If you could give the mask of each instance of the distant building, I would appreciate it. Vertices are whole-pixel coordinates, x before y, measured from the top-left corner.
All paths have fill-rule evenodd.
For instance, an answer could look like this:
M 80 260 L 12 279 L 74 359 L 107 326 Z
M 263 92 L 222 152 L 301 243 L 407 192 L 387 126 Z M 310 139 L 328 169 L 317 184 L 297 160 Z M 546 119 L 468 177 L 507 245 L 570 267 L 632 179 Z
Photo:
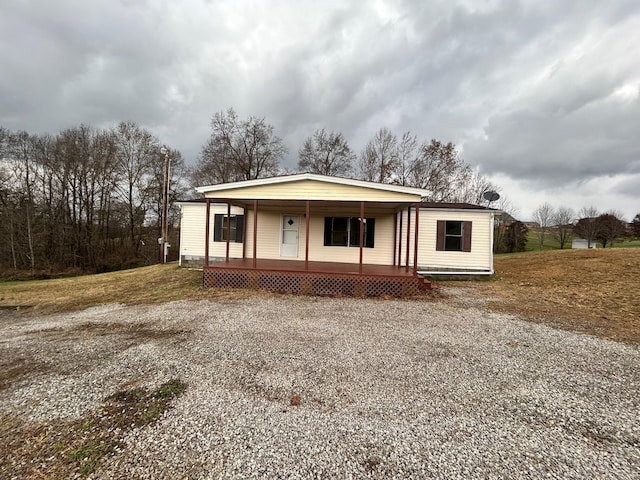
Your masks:
M 595 241 L 591 243 L 591 246 L 589 246 L 589 242 L 587 239 L 577 238 L 572 240 L 572 249 L 580 249 L 597 248 L 596 242 Z

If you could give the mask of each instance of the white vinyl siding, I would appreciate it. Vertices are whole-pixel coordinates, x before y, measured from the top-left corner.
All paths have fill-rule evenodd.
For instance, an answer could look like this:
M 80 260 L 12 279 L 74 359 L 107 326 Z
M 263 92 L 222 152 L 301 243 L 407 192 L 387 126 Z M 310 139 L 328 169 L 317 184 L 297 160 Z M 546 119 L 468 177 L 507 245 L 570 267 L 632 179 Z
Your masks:
M 258 222 L 257 259 L 292 259 L 305 260 L 306 222 L 303 210 L 288 210 L 284 211 L 262 210 L 258 208 Z M 310 219 L 309 230 L 310 234 L 309 249 L 309 260 L 323 262 L 359 263 L 359 247 L 324 246 L 324 218 L 329 209 L 314 213 L 312 208 Z M 363 248 L 363 263 L 386 265 L 393 264 L 393 213 L 383 216 L 376 216 L 374 248 Z M 297 257 L 280 257 L 281 220 L 282 214 L 293 215 L 300 215 L 299 248 Z M 246 258 L 253 258 L 253 211 L 248 210 L 245 218 L 246 252 Z
M 182 265 L 184 258 L 199 259 L 202 264 L 205 254 L 206 212 L 206 205 L 203 203 L 188 203 L 186 202 L 181 204 L 180 245 L 180 264 Z M 213 242 L 214 220 L 215 214 L 227 214 L 227 204 L 211 204 L 210 209 L 209 254 L 211 260 L 218 259 L 226 257 L 226 242 Z M 229 254 L 230 258 L 242 258 L 242 243 L 230 242 Z M 237 215 L 243 215 L 243 208 L 231 206 L 231 213 Z
M 420 195 L 402 192 L 384 190 L 361 186 L 333 184 L 311 180 L 301 180 L 286 183 L 267 185 L 258 185 L 231 189 L 220 192 L 204 192 L 205 196 L 213 198 L 217 196 L 232 199 L 246 199 L 311 200 L 358 201 L 391 202 L 415 202 L 420 200 Z
M 456 271 L 493 273 L 492 233 L 493 219 L 491 212 L 483 210 L 426 209 L 421 208 L 419 212 L 419 230 L 418 271 Z M 472 221 L 471 252 L 453 251 L 436 251 L 437 220 L 452 221 Z M 405 208 L 402 212 L 402 229 L 400 233 L 400 220 L 398 220 L 397 234 L 401 243 L 401 258 L 400 265 L 405 265 L 407 254 L 407 211 Z M 413 269 L 414 259 L 415 219 L 415 209 L 412 207 L 409 240 L 409 266 Z M 396 260 L 398 254 L 396 245 Z

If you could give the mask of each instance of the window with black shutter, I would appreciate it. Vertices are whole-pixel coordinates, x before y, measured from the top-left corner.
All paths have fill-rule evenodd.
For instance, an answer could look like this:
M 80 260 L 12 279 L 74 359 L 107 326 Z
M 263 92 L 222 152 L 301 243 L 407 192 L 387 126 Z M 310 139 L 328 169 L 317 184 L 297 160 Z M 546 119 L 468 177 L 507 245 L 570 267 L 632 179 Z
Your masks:
M 214 242 L 227 242 L 227 232 L 229 232 L 229 242 L 241 243 L 243 240 L 243 225 L 244 215 L 233 215 L 229 216 L 222 214 L 215 214 L 214 221 Z

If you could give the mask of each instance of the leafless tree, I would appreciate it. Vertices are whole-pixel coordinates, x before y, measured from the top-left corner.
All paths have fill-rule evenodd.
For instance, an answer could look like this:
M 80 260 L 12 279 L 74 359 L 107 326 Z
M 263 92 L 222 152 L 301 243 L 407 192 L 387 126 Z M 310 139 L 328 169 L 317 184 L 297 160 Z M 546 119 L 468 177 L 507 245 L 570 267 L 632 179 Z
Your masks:
M 282 140 L 274 134 L 274 127 L 266 122 L 264 118 L 250 117 L 245 120 L 239 119 L 235 111 L 231 108 L 224 112 L 219 112 L 214 115 L 211 122 L 212 133 L 206 144 L 203 146 L 195 175 L 205 178 L 212 184 L 232 181 L 256 179 L 277 174 L 280 160 L 287 150 Z
M 575 219 L 575 213 L 572 208 L 564 207 L 560 207 L 554 212 L 553 219 L 553 224 L 556 230 L 556 237 L 560 244 L 560 248 L 563 249 L 570 239 L 572 234 L 573 227 L 573 223 Z
M 85 125 L 67 129 L 56 135 L 33 135 L 26 132 L 11 132 L 0 127 L 0 269 L 27 270 L 34 272 L 56 271 L 69 268 L 96 271 L 141 263 L 155 261 L 155 256 L 148 254 L 157 252 L 156 235 L 152 230 L 158 221 L 154 192 L 159 191 L 161 183 L 156 177 L 157 164 L 162 165 L 162 159 L 157 150 L 158 142 L 150 133 L 130 122 L 123 122 L 118 127 L 108 130 L 97 130 Z M 179 188 L 177 179 L 171 181 L 170 199 L 174 199 Z M 183 175 L 178 160 L 173 175 Z M 176 159 L 180 159 L 179 152 L 173 152 Z
M 579 219 L 573 229 L 573 233 L 578 237 L 586 239 L 590 249 L 598 234 L 599 226 L 596 220 L 599 214 L 596 208 L 592 206 L 589 207 L 583 207 L 578 213 Z
M 398 158 L 397 155 L 397 138 L 390 130 L 385 127 L 380 129 L 368 143 L 360 155 L 360 175 L 362 179 L 369 181 L 383 183 L 391 183 L 393 180 L 393 174 L 396 168 Z
M 636 214 L 631 224 L 631 226 L 632 232 L 635 237 L 640 239 L 640 213 Z
M 544 243 L 546 233 L 549 228 L 553 222 L 554 213 L 554 209 L 549 203 L 545 202 L 538 207 L 533 213 L 533 219 L 538 225 L 539 249 L 542 250 Z
M 458 192 L 462 190 L 472 174 L 470 167 L 460 158 L 454 144 L 450 142 L 446 144 L 432 138 L 430 143 L 423 144 L 420 148 L 420 153 L 411 171 L 411 185 L 429 191 L 429 199 L 433 201 L 456 201 Z
M 153 163 L 160 161 L 159 142 L 151 133 L 132 122 L 121 122 L 114 130 L 116 148 L 115 152 L 118 170 L 118 180 L 116 184 L 116 190 L 127 211 L 130 247 L 133 255 L 137 256 L 139 251 L 142 229 L 145 222 L 151 199 L 148 187 L 152 175 Z
M 403 134 L 397 147 L 397 158 L 396 169 L 394 173 L 394 183 L 404 186 L 412 186 L 411 173 L 417 162 L 418 146 L 418 139 L 408 131 Z
M 614 241 L 624 234 L 626 227 L 625 223 L 621 220 L 622 216 L 619 212 L 612 211 L 601 215 L 596 218 L 596 223 L 598 227 L 596 238 L 602 242 L 603 248 L 606 248 L 608 243 L 612 247 Z
M 347 176 L 351 174 L 355 156 L 341 132 L 328 132 L 323 128 L 315 131 L 313 135 L 307 138 L 303 146 L 298 152 L 299 157 L 298 166 L 298 171 L 335 176 Z

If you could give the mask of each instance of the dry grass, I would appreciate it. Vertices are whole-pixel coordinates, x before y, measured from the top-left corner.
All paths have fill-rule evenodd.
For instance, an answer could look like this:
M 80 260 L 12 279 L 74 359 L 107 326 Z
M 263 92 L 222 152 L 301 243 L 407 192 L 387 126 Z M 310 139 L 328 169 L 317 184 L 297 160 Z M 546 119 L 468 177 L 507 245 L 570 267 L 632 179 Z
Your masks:
M 125 304 L 158 303 L 175 300 L 196 299 L 243 295 L 239 291 L 205 290 L 202 286 L 202 271 L 182 269 L 174 262 L 168 264 L 145 267 L 101 274 L 48 280 L 0 282 L 0 308 L 25 310 L 46 313 L 78 310 L 97 305 L 116 302 Z
M 497 275 L 490 282 L 463 282 L 473 287 L 474 294 L 493 298 L 489 305 L 494 310 L 521 315 L 528 320 L 547 324 L 559 328 L 593 334 L 620 341 L 640 344 L 640 249 L 559 250 L 499 256 L 495 260 Z M 106 303 L 118 302 L 127 304 L 154 303 L 185 299 L 228 298 L 270 294 L 244 290 L 202 289 L 202 271 L 182 269 L 174 263 L 103 274 L 51 280 L 0 283 L 0 308 L 27 307 L 26 311 L 53 312 L 76 310 Z
M 490 308 L 503 312 L 518 314 L 529 320 L 564 329 L 592 334 L 619 341 L 640 344 L 640 249 L 600 249 L 596 250 L 561 250 L 500 256 L 495 258 L 496 277 L 492 282 L 473 283 L 478 294 L 487 295 L 494 298 L 490 303 Z

